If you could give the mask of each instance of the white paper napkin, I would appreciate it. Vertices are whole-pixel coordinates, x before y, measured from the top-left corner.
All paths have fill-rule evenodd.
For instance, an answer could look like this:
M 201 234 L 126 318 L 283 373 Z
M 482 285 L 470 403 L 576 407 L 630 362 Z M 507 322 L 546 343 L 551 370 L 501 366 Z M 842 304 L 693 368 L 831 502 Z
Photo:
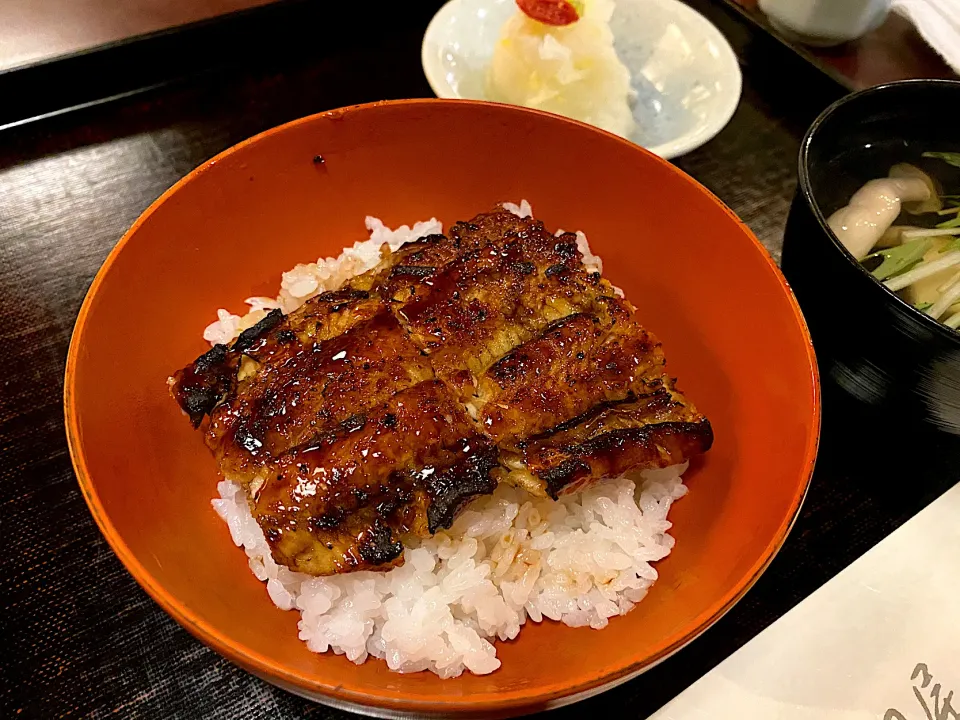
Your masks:
M 910 20 L 920 34 L 947 62 L 956 72 L 960 73 L 960 0 L 893 0 L 892 6 L 895 11 Z
M 960 717 L 960 487 L 959 483 L 651 717 L 655 720 L 956 720 Z

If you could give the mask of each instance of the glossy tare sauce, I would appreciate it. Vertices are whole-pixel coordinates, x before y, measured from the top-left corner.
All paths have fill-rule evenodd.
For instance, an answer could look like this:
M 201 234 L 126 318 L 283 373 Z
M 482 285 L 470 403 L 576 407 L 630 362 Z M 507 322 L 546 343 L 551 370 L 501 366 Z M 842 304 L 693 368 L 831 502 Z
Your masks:
M 500 480 L 517 484 L 537 495 L 556 496 L 598 479 L 637 469 L 675 464 L 708 449 L 713 439 L 709 423 L 675 388 L 666 372 L 660 343 L 637 323 L 633 309 L 599 274 L 584 267 L 574 234 L 553 235 L 537 221 L 500 211 L 451 226 L 449 237 L 435 234 L 400 248 L 342 290 L 320 294 L 286 317 L 274 311 L 229 347 L 219 345 L 173 376 L 172 392 L 193 423 L 201 426 L 226 478 L 241 483 L 278 564 L 315 575 L 386 567 L 400 561 L 404 534 L 426 536 L 447 527 L 470 499 L 492 492 Z

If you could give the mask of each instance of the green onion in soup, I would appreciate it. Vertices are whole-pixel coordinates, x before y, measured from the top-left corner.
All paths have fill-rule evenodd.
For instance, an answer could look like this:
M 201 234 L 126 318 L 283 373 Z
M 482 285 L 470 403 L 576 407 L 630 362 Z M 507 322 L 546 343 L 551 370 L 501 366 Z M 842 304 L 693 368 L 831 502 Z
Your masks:
M 903 163 L 892 166 L 887 177 L 870 180 L 853 195 L 848 204 L 830 216 L 826 223 L 847 250 L 879 280 L 909 303 L 951 328 L 960 328 L 960 195 L 943 195 L 937 181 L 917 166 Z M 924 153 L 924 157 L 936 159 L 960 168 L 960 153 L 938 153 Z M 916 217 L 910 224 L 893 224 L 905 214 Z

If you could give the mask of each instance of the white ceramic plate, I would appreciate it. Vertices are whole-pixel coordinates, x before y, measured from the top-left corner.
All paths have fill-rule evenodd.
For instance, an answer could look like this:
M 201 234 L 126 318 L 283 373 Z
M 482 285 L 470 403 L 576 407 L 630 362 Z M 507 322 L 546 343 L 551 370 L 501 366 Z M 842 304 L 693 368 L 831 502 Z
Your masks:
M 634 115 L 638 127 L 629 139 L 662 157 L 672 158 L 693 150 L 714 137 L 729 121 L 739 102 L 742 80 L 736 56 L 721 33 L 707 19 L 677 0 L 618 0 L 611 24 L 618 54 L 631 73 L 633 86 L 637 93 Z M 438 98 L 485 99 L 484 79 L 501 26 L 516 9 L 515 0 L 450 0 L 432 19 L 421 46 L 424 73 Z

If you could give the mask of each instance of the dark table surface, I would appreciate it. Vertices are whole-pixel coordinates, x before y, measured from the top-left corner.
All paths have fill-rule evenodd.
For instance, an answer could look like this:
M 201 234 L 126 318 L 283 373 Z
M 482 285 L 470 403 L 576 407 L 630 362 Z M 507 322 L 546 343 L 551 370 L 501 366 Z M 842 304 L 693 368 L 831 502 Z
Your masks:
M 347 714 L 297 698 L 250 676 L 193 639 L 154 604 L 126 572 L 96 529 L 78 490 L 65 443 L 61 398 L 66 348 L 82 298 L 104 257 L 132 222 L 166 188 L 208 157 L 263 129 L 309 113 L 374 99 L 431 96 L 419 64 L 419 43 L 435 2 L 367 19 L 362 38 L 325 33 L 330 17 L 310 9 L 267 54 L 241 44 L 221 46 L 224 62 L 145 93 L 0 131 L 0 484 L 0 530 L 5 548 L 0 575 L 4 652 L 0 654 L 0 717 L 347 718 Z M 805 507 L 783 550 L 754 589 L 712 629 L 680 653 L 634 681 L 581 704 L 552 713 L 557 719 L 591 713 L 614 717 L 644 717 L 668 701 L 905 521 L 955 481 L 956 442 L 945 438 L 927 442 L 924 459 L 905 465 L 875 462 L 851 429 L 865 419 L 830 387 L 826 387 L 821 456 Z M 844 89 L 709 0 L 690 0 L 726 32 L 744 64 L 744 98 L 730 124 L 712 141 L 676 163 L 714 192 L 751 226 L 775 259 L 795 181 L 795 158 L 804 127 Z M 363 9 L 346 9 L 337 23 L 359 23 Z
M 908 19 L 891 11 L 881 25 L 858 39 L 832 47 L 809 47 L 789 39 L 783 40 L 829 73 L 842 84 L 852 89 L 861 89 L 900 80 L 922 78 L 937 78 L 956 79 L 957 75 L 939 54 L 927 43 Z M 771 32 L 777 32 L 759 8 L 758 0 L 730 0 L 738 5 L 749 18 Z

